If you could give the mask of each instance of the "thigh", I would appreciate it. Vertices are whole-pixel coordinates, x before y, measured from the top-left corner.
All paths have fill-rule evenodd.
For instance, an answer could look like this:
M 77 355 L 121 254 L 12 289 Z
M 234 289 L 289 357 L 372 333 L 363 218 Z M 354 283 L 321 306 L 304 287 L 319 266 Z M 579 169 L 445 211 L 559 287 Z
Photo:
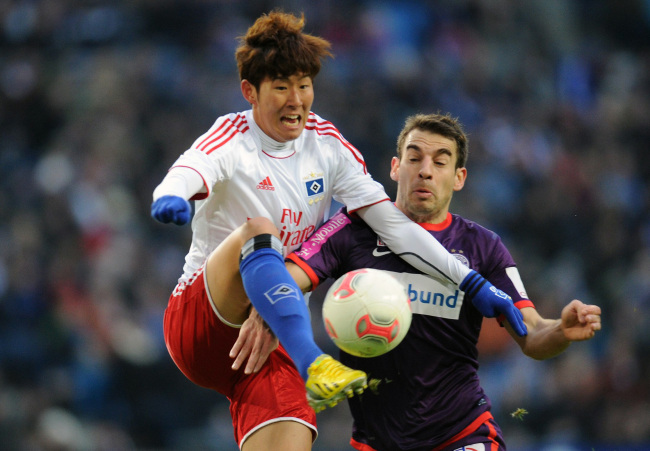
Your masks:
M 164 336 L 166 345 L 172 359 L 185 376 L 197 385 L 217 391 L 227 396 L 231 396 L 232 388 L 244 370 L 236 372 L 231 369 L 233 359 L 228 355 L 237 338 L 240 329 L 223 323 L 214 312 L 207 295 L 203 271 L 199 270 L 194 278 L 186 283 L 179 284 L 170 297 L 164 316 Z
M 282 436 L 278 432 L 284 429 L 302 438 L 304 444 L 305 432 L 310 431 L 309 439 L 314 439 L 316 435 L 316 415 L 307 402 L 304 382 L 284 349 L 280 347 L 272 353 L 260 372 L 242 377 L 237 383 L 231 399 L 231 413 L 237 441 L 240 446 L 251 438 L 253 444 L 262 442 L 261 438 L 268 440 L 281 440 Z M 305 429 L 286 424 L 282 425 L 277 424 L 288 421 L 302 425 Z M 286 449 L 279 446 L 274 449 Z M 302 449 L 300 448 L 285 448 L 289 449 Z
M 306 451 L 311 450 L 314 437 L 314 431 L 303 423 L 295 421 L 287 421 L 275 422 L 267 425 L 258 430 L 245 440 L 241 447 L 241 451 Z
M 277 229 L 268 219 L 259 217 L 251 219 L 236 229 L 211 253 L 206 262 L 205 271 L 209 297 L 222 319 L 229 323 L 241 325 L 248 316 L 250 302 L 244 289 L 239 269 L 239 264 L 241 249 L 248 240 L 259 234 L 268 233 L 278 235 Z
M 250 303 L 245 292 L 239 270 L 239 258 L 245 238 L 241 227 L 231 233 L 209 256 L 205 265 L 205 278 L 210 300 L 222 318 L 229 323 L 241 325 L 247 317 Z
M 164 317 L 164 333 L 166 345 L 173 360 L 186 377 L 199 386 L 214 390 L 228 397 L 231 402 L 230 408 L 235 438 L 240 446 L 250 437 L 252 444 L 266 443 L 279 443 L 274 449 L 310 449 L 284 447 L 286 437 L 291 437 L 304 444 L 308 438 L 310 443 L 316 435 L 316 419 L 314 411 L 308 405 L 303 381 L 285 350 L 281 347 L 272 352 L 260 372 L 249 375 L 244 374 L 243 367 L 236 371 L 231 368 L 232 362 L 229 352 L 239 333 L 239 328 L 227 325 L 218 318 L 208 300 L 202 271 L 199 271 L 194 279 L 185 284 L 179 285 L 170 298 Z

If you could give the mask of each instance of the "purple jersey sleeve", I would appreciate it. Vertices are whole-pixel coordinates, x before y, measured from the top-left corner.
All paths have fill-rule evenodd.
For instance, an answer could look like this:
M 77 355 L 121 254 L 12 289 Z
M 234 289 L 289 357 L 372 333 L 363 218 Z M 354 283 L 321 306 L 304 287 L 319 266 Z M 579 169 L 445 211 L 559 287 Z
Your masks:
M 340 262 L 345 260 L 344 247 L 341 242 L 352 237 L 346 231 L 346 227 L 350 225 L 352 221 L 351 217 L 344 210 L 340 210 L 335 214 L 302 244 L 299 250 L 289 255 L 287 259 L 299 265 L 310 277 L 312 284 L 312 290 L 316 288 L 320 282 L 339 273 Z

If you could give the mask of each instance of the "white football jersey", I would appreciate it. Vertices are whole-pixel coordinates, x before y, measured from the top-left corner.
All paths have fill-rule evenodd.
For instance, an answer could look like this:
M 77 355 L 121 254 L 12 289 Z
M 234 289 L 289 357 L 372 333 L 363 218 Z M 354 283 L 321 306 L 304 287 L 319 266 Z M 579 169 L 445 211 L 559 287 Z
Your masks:
M 262 132 L 253 120 L 252 110 L 222 116 L 174 163 L 173 167 L 189 167 L 198 172 L 204 180 L 205 192 L 194 195 L 195 213 L 192 223 L 193 237 L 180 282 L 186 281 L 198 270 L 212 251 L 234 230 L 248 219 L 261 216 L 270 219 L 279 230 L 286 255 L 297 248 L 328 218 L 332 198 L 344 204 L 352 211 L 389 199 L 382 186 L 370 177 L 361 153 L 349 143 L 332 124 L 311 112 L 306 125 L 300 137 L 278 150 L 264 148 Z

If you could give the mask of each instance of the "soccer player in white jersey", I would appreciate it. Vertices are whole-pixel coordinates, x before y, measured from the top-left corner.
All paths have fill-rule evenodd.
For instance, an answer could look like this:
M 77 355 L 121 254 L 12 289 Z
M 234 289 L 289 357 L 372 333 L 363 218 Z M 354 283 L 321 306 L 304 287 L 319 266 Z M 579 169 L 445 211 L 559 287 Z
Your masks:
M 165 310 L 164 333 L 170 355 L 181 371 L 195 384 L 218 391 L 230 399 L 236 440 L 242 449 L 309 450 L 316 435 L 316 412 L 366 388 L 366 373 L 346 367 L 323 353 L 314 341 L 305 299 L 284 266 L 284 256 L 304 242 L 327 218 L 332 198 L 339 200 L 374 228 L 394 252 L 425 272 L 459 286 L 485 316 L 505 315 L 521 336 L 526 333 L 519 310 L 478 273 L 463 266 L 432 237 L 402 214 L 390 201 L 381 186 L 368 174 L 361 154 L 329 122 L 310 111 L 314 99 L 313 82 L 324 57 L 331 56 L 328 42 L 303 32 L 304 18 L 276 11 L 259 18 L 242 38 L 236 54 L 242 93 L 252 109 L 223 116 L 178 159 L 153 194 L 152 217 L 164 223 L 186 224 L 192 215 L 189 200 L 196 200 L 192 241 L 181 276 Z M 266 323 L 278 337 L 281 347 L 266 328 Z
M 374 390 L 349 400 L 354 423 L 351 445 L 361 451 L 411 450 L 416 451 L 505 451 L 505 443 L 499 427 L 491 413 L 491 402 L 479 382 L 477 343 L 483 319 L 479 311 L 456 288 L 427 277 L 388 250 L 372 229 L 354 215 L 343 211 L 335 215 L 302 246 L 301 250 L 288 256 L 288 267 L 302 289 L 311 289 L 327 278 L 337 278 L 354 269 L 373 268 L 388 271 L 406 285 L 414 317 L 405 339 L 395 350 L 369 360 L 341 353 L 341 362 L 364 370 L 369 377 L 381 381 Z M 414 115 L 408 118 L 398 140 L 398 157 L 393 157 L 390 175 L 398 183 L 396 205 L 410 218 L 455 252 L 466 264 L 503 288 L 522 312 L 528 333 L 525 337 L 518 336 L 506 321 L 505 326 L 527 356 L 537 359 L 545 359 L 563 352 L 571 342 L 590 339 L 601 328 L 600 307 L 573 300 L 563 308 L 560 319 L 545 319 L 540 316 L 527 295 L 512 256 L 496 234 L 474 222 L 449 212 L 452 195 L 463 187 L 466 179 L 467 139 L 458 121 L 447 115 Z

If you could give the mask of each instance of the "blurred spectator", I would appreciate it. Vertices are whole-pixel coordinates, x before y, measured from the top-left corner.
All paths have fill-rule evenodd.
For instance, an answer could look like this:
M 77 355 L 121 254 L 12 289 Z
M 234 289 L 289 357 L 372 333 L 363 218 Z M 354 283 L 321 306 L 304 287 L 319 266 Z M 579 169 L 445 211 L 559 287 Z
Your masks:
M 530 295 L 544 316 L 556 317 L 562 304 L 576 298 L 603 306 L 603 334 L 548 362 L 530 362 L 499 341 L 500 328 L 487 328 L 482 380 L 495 403 L 495 412 L 514 450 L 650 449 L 650 173 L 650 2 L 642 0 L 544 1 L 443 0 L 435 3 L 406 0 L 305 2 L 291 1 L 136 1 L 0 0 L 0 436 L 3 449 L 75 450 L 152 449 L 235 449 L 225 401 L 187 382 L 163 351 L 162 312 L 189 242 L 189 234 L 174 233 L 150 219 L 148 211 L 155 179 L 220 113 L 247 108 L 238 94 L 233 55 L 236 39 L 259 14 L 277 6 L 306 14 L 308 30 L 333 41 L 336 58 L 319 76 L 319 111 L 339 125 L 343 134 L 363 152 L 373 176 L 394 191 L 385 167 L 395 148 L 394 139 L 406 115 L 417 112 L 448 111 L 460 117 L 470 135 L 470 195 L 454 200 L 454 210 L 500 233 L 516 259 L 528 262 L 520 270 Z M 348 413 L 342 407 L 320 417 L 321 433 L 314 449 L 346 449 Z M 320 326 L 317 294 L 312 301 L 317 336 L 328 346 Z M 509 416 L 518 407 L 530 412 L 520 420 Z

